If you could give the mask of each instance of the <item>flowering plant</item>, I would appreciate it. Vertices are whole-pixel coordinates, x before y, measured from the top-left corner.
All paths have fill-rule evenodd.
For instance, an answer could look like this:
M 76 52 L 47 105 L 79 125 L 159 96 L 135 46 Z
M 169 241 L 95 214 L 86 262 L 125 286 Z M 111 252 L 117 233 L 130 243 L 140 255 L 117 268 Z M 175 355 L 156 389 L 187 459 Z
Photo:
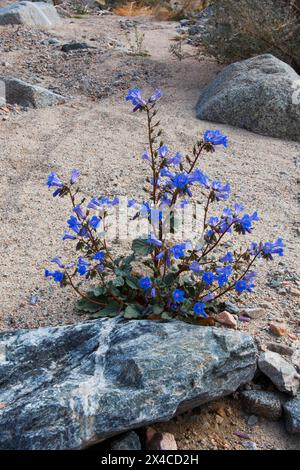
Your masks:
M 55 172 L 50 174 L 47 183 L 49 188 L 54 188 L 53 197 L 69 197 L 72 205 L 72 213 L 67 221 L 68 229 L 62 240 L 73 241 L 79 254 L 75 262 L 65 263 L 57 256 L 50 261 L 58 266 L 55 270 L 45 270 L 45 277 L 50 277 L 62 286 L 70 285 L 80 297 L 77 309 L 91 313 L 95 317 L 122 315 L 126 318 L 176 318 L 195 323 L 207 322 L 215 311 L 221 297 L 234 290 L 238 295 L 254 291 L 256 274 L 252 268 L 258 257 L 270 261 L 275 254 L 283 256 L 283 242 L 281 237 L 274 242 L 252 242 L 243 248 L 239 247 L 228 251 L 224 236 L 233 235 L 240 236 L 252 233 L 253 226 L 259 219 L 257 212 L 245 213 L 244 205 L 236 203 L 222 208 L 218 216 L 211 213 L 212 205 L 226 202 L 230 195 L 230 185 L 212 180 L 197 166 L 202 153 L 212 154 L 219 146 L 228 147 L 228 139 L 220 131 L 208 130 L 194 146 L 191 154 L 184 157 L 180 152 L 171 156 L 169 148 L 160 140 L 161 132 L 157 118 L 157 103 L 163 94 L 157 89 L 148 100 L 143 99 L 140 89 L 131 89 L 125 99 L 132 103 L 134 112 L 139 111 L 146 115 L 149 148 L 142 153 L 142 160 L 149 168 L 151 175 L 144 190 L 148 193 L 148 200 L 140 203 L 133 199 L 128 200 L 128 208 L 135 211 L 133 219 L 146 218 L 150 228 L 148 236 L 133 239 L 131 253 L 115 257 L 105 235 L 111 208 L 118 206 L 119 198 L 93 197 L 87 204 L 85 199 L 78 200 L 80 192 L 77 184 L 80 172 L 73 169 L 69 182 L 62 182 Z M 203 217 L 196 231 L 196 241 L 186 240 L 176 244 L 172 238 L 176 230 L 176 209 L 184 207 L 191 203 L 194 189 L 198 188 L 203 196 Z M 93 287 L 86 291 L 81 290 L 82 279 L 92 281 Z M 166 219 L 169 223 L 169 230 L 166 234 Z

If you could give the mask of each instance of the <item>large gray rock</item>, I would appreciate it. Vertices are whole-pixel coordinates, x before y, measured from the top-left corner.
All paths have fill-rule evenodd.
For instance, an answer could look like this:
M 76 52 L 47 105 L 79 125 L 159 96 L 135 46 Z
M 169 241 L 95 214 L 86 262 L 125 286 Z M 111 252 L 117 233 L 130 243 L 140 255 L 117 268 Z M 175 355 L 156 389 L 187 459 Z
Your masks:
M 0 25 L 6 25 L 10 24 L 27 26 L 44 27 L 51 27 L 60 23 L 61 19 L 54 6 L 46 2 L 38 2 L 22 1 L 0 9 Z
M 300 434 L 300 395 L 297 396 L 297 397 L 291 400 L 290 400 L 283 405 L 284 411 L 285 423 L 287 431 L 292 434 Z
M 295 368 L 281 356 L 278 353 L 270 351 L 266 351 L 259 356 L 258 362 L 258 366 L 261 371 L 267 376 L 280 391 L 287 393 L 291 395 L 296 395 L 299 388 L 300 376 L 297 372 Z
M 300 76 L 287 64 L 269 54 L 265 54 L 246 60 L 234 63 L 228 66 L 222 71 L 217 76 L 203 91 L 196 106 L 196 114 L 199 119 L 228 124 L 249 130 L 263 135 L 300 141 Z
M 252 380 L 256 367 L 256 349 L 252 338 L 243 332 L 211 327 L 197 327 L 179 322 L 126 321 L 121 319 L 103 319 L 70 326 L 0 333 L 0 449 L 75 449 L 84 448 L 116 434 L 154 422 L 167 420 L 178 413 L 233 392 L 242 384 Z
M 51 92 L 51 91 L 39 86 L 29 84 L 21 80 L 17 79 L 13 77 L 0 77 L 0 81 L 4 82 L 5 88 L 6 101 L 11 104 L 17 104 L 26 107 L 41 108 L 58 104 L 65 102 L 65 98 L 58 94 Z

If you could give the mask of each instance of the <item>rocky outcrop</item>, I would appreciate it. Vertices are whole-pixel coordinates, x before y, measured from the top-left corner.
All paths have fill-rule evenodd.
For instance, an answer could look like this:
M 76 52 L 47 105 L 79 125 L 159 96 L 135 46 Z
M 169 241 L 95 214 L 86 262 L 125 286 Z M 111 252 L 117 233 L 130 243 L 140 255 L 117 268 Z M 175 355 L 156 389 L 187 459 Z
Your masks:
M 199 119 L 228 124 L 249 130 L 261 134 L 281 138 L 300 141 L 300 76 L 287 64 L 269 54 L 265 54 L 246 60 L 234 63 L 228 66 L 203 90 L 196 107 L 196 114 Z
M 58 104 L 63 103 L 66 101 L 64 97 L 51 91 L 44 88 L 36 85 L 32 85 L 23 81 L 13 77 L 0 77 L 0 83 L 3 82 L 5 86 L 6 101 L 11 104 L 17 104 L 21 106 L 26 107 L 41 108 Z
M 0 25 L 8 25 L 8 24 L 38 27 L 51 27 L 60 23 L 61 21 L 60 17 L 53 5 L 47 2 L 38 2 L 22 1 L 0 9 Z
M 70 326 L 0 333 L 0 449 L 75 449 L 84 448 L 101 441 L 110 436 L 151 423 L 169 419 L 178 413 L 231 393 L 242 384 L 252 380 L 256 367 L 256 350 L 252 338 L 245 333 L 227 329 L 207 327 L 198 327 L 180 322 L 128 321 L 119 318 L 97 320 Z

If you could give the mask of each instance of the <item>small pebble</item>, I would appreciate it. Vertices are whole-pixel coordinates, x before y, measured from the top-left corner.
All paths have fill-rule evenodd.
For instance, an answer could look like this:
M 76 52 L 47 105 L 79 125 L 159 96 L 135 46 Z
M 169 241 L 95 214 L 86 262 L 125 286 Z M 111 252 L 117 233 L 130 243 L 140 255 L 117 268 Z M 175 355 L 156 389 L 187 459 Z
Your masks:
M 247 449 L 248 450 L 257 450 L 257 446 L 255 442 L 251 441 L 246 441 L 242 443 L 243 447 Z
M 257 416 L 253 415 L 249 415 L 251 416 L 247 417 L 246 421 L 247 425 L 251 426 L 251 427 L 256 425 L 258 424 L 258 420 Z

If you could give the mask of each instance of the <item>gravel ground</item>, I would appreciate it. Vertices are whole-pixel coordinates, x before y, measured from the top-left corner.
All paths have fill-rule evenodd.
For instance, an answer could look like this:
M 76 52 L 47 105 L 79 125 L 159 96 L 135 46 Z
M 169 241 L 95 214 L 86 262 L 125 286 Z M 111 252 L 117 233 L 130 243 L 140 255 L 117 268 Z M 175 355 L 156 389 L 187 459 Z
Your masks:
M 144 47 L 151 53 L 149 57 L 128 55 L 125 33 L 118 17 L 111 15 L 86 17 L 82 19 L 66 19 L 64 27 L 45 31 L 31 31 L 21 28 L 0 28 L 0 75 L 11 75 L 45 86 L 70 97 L 66 104 L 46 109 L 22 111 L 13 109 L 8 113 L 0 113 L 1 169 L 0 239 L 2 250 L 2 278 L 0 286 L 0 329 L 29 328 L 81 321 L 75 310 L 75 296 L 67 289 L 62 291 L 44 279 L 43 272 L 50 258 L 57 254 L 71 256 L 67 244 L 63 245 L 61 241 L 69 211 L 63 201 L 53 200 L 45 185 L 47 174 L 54 171 L 66 178 L 72 168 L 80 168 L 83 174 L 81 186 L 86 194 L 142 196 L 142 187 L 145 171 L 139 156 L 145 144 L 145 122 L 140 114 L 133 115 L 123 97 L 128 87 L 139 86 L 149 94 L 157 85 L 164 90 L 165 97 L 161 102 L 161 119 L 165 132 L 165 140 L 173 150 L 188 151 L 197 138 L 205 129 L 220 127 L 195 119 L 195 106 L 201 89 L 220 71 L 220 66 L 209 59 L 199 63 L 192 58 L 180 63 L 169 54 L 169 41 L 175 34 L 175 24 L 142 18 L 137 18 L 138 30 L 145 33 Z M 261 219 L 254 234 L 256 239 L 274 239 L 282 235 L 286 245 L 286 254 L 283 259 L 267 265 L 258 264 L 259 280 L 255 295 L 241 300 L 242 306 L 263 306 L 264 314 L 257 320 L 240 324 L 239 328 L 254 334 L 260 348 L 264 350 L 266 342 L 275 341 L 291 346 L 295 351 L 293 361 L 299 368 L 300 296 L 299 250 L 300 232 L 299 207 L 300 147 L 299 143 L 265 137 L 224 125 L 220 128 L 230 138 L 230 145 L 226 152 L 219 150 L 203 162 L 202 169 L 212 176 L 231 183 L 234 200 L 246 203 L 249 211 L 258 209 Z M 62 44 L 74 39 L 94 45 L 95 49 L 64 54 L 59 47 L 48 43 L 49 38 L 55 38 Z M 278 339 L 269 333 L 269 321 L 283 319 L 287 326 L 287 335 Z M 263 448 L 276 448 L 282 436 L 280 429 L 275 432 L 278 441 L 268 441 L 268 424 L 261 427 Z M 179 445 L 193 448 L 192 437 L 186 444 L 182 433 Z M 283 448 L 291 448 L 295 444 L 283 439 Z M 193 425 L 187 421 L 182 425 L 193 430 Z M 199 435 L 199 422 L 194 430 Z M 163 426 L 172 426 L 172 422 Z

